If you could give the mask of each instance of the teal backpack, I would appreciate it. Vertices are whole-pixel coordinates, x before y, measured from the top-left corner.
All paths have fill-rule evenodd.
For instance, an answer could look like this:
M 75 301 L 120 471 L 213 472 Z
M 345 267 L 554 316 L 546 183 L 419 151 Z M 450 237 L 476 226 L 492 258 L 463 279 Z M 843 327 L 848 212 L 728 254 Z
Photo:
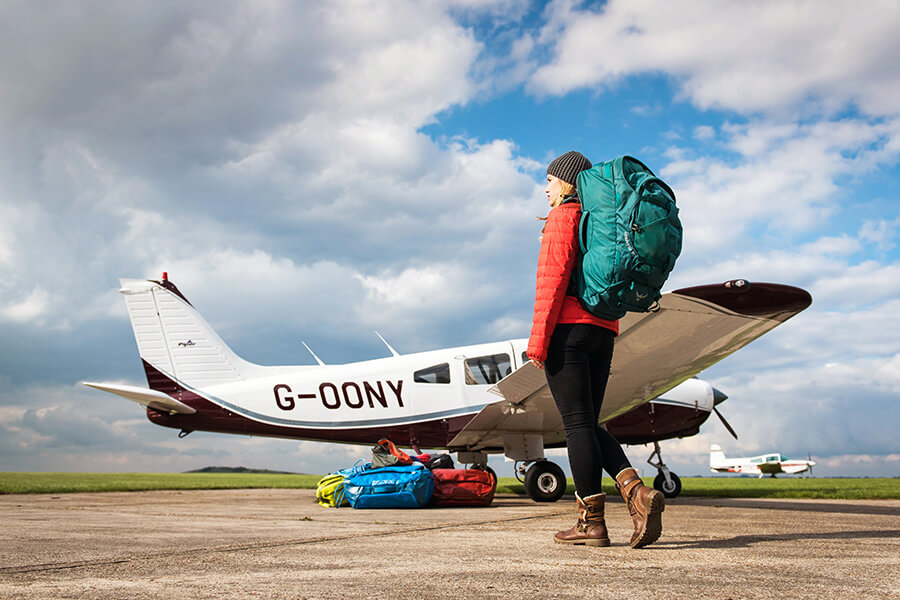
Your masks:
M 627 311 L 644 312 L 650 311 L 661 295 L 661 288 L 672 270 L 682 248 L 682 229 L 673 191 L 640 161 L 627 155 L 594 166 L 577 174 L 577 188 L 582 207 L 582 214 L 579 226 L 580 250 L 580 266 L 573 271 L 571 293 L 579 298 L 584 308 L 596 316 L 611 320 L 623 317 Z

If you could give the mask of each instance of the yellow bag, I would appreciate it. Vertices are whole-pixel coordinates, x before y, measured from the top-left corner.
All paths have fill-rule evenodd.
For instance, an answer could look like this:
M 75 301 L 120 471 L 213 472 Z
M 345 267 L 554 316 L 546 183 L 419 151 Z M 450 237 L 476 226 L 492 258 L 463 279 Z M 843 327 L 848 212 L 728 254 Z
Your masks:
M 337 473 L 333 473 L 325 476 L 317 483 L 316 495 L 316 499 L 319 504 L 326 507 L 334 507 L 349 506 L 349 503 L 344 494 L 344 476 Z

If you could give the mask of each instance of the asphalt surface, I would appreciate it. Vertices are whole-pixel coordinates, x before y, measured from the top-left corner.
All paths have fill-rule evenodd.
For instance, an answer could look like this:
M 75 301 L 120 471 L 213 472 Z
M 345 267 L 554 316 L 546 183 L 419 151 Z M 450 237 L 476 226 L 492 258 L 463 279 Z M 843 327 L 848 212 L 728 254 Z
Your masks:
M 555 504 L 537 504 L 521 497 L 499 496 L 491 507 L 464 509 L 381 510 L 325 509 L 315 504 L 309 490 L 227 490 L 0 496 L 0 598 L 377 598 L 381 600 L 408 598 L 634 598 L 900 598 L 900 501 L 850 501 L 681 498 L 669 501 L 663 517 L 664 531 L 659 543 L 639 551 L 627 546 L 632 522 L 620 498 L 607 502 L 607 520 L 613 544 L 609 549 L 554 545 L 551 534 L 574 523 L 574 501 L 565 499 Z

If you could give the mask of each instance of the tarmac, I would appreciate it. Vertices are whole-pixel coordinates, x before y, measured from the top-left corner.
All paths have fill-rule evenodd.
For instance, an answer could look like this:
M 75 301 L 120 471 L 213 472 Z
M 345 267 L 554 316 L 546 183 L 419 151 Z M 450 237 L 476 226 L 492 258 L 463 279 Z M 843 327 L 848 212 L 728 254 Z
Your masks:
M 311 490 L 254 490 L 186 491 L 0 496 L 0 598 L 377 598 L 381 600 L 413 598 L 486 598 L 662 598 L 900 598 L 900 500 L 860 501 L 679 498 L 667 501 L 659 543 L 637 551 L 628 546 L 632 523 L 622 499 L 608 498 L 607 521 L 613 545 L 609 549 L 553 544 L 552 533 L 575 522 L 573 499 L 542 505 L 517 496 L 498 496 L 491 507 L 406 510 L 363 510 L 323 508 L 315 504 Z

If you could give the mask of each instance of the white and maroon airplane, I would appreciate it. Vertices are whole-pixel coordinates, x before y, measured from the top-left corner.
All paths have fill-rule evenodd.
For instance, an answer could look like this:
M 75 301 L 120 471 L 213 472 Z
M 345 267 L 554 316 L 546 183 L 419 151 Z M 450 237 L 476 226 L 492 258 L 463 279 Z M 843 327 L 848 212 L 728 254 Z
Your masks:
M 458 453 L 458 462 L 486 466 L 488 453 L 501 453 L 517 463 L 517 472 L 524 475 L 525 491 L 536 501 L 555 501 L 565 492 L 565 476 L 559 466 L 545 459 L 544 449 L 565 446 L 563 424 L 547 387 L 545 374 L 525 358 L 527 338 L 403 355 L 388 347 L 393 356 L 350 364 L 299 366 L 260 366 L 241 359 L 221 339 L 165 274 L 160 280 L 120 280 L 149 388 L 109 383 L 84 383 L 142 404 L 151 423 L 179 429 L 181 438 L 194 430 L 356 444 L 373 444 L 385 436 L 401 446 L 444 449 Z M 654 443 L 663 438 L 694 434 L 724 395 L 694 376 L 808 307 L 812 299 L 806 291 L 789 285 L 738 281 L 687 288 L 664 294 L 655 312 L 629 314 L 621 320 L 610 378 L 599 421 L 624 443 Z M 664 482 L 674 483 L 661 459 L 656 465 Z
M 815 462 L 811 460 L 795 459 L 790 459 L 779 453 L 765 454 L 747 458 L 743 457 L 727 459 L 720 445 L 714 443 L 710 448 L 710 470 L 714 472 L 756 474 L 761 478 L 767 474 L 774 478 L 777 473 L 798 474 L 807 471 L 811 472 Z

